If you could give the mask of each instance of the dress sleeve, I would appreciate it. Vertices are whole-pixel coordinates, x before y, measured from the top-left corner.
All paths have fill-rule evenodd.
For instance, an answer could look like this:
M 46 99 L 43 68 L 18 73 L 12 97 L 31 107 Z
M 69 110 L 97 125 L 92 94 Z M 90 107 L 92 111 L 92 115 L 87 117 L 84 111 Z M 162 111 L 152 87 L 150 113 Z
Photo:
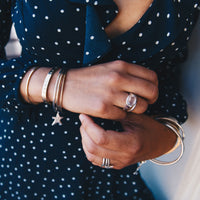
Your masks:
M 187 57 L 188 53 L 187 43 L 190 38 L 193 29 L 197 21 L 199 14 L 199 1 L 198 3 L 196 3 L 192 6 L 192 10 L 190 10 L 188 15 L 187 15 L 185 27 L 184 28 L 177 37 L 176 40 L 165 49 L 170 59 L 167 61 L 161 60 L 159 67 L 155 70 L 158 75 L 159 83 L 159 97 L 156 103 L 149 107 L 148 114 L 153 115 L 161 115 L 171 117 L 173 117 L 177 119 L 179 123 L 183 123 L 187 120 L 188 116 L 187 109 L 187 105 L 186 101 L 181 93 L 180 85 L 181 71 L 181 63 L 185 61 Z M 160 53 L 159 57 L 162 57 L 162 53 Z M 184 2 L 189 3 L 188 0 Z
M 181 125 L 183 123 L 187 120 L 188 116 L 187 109 L 187 105 L 186 101 L 181 93 L 179 86 L 180 72 L 180 68 L 174 64 L 170 63 L 166 64 L 161 65 L 160 69 L 156 71 L 158 75 L 159 83 L 159 96 L 155 104 L 149 106 L 148 112 L 147 113 L 151 115 L 156 115 L 169 117 L 173 117 L 178 120 L 178 121 Z
M 27 69 L 34 65 L 34 60 L 25 58 L 23 56 L 9 60 L 6 60 L 5 55 L 5 46 L 7 43 L 9 39 L 11 26 L 12 25 L 11 14 L 11 1 L 7 0 L 2 0 L 4 1 L 0 1 L 0 106 L 1 110 L 9 112 L 12 111 L 16 112 L 20 112 L 25 108 L 23 107 L 32 106 L 24 102 L 20 95 L 19 90 L 20 82 L 22 78 L 26 72 Z
M 4 48 L 7 42 L 8 42 L 9 36 L 10 31 L 12 22 L 11 21 L 11 3 L 7 1 L 0 1 L 0 59 L 5 58 L 5 53 Z

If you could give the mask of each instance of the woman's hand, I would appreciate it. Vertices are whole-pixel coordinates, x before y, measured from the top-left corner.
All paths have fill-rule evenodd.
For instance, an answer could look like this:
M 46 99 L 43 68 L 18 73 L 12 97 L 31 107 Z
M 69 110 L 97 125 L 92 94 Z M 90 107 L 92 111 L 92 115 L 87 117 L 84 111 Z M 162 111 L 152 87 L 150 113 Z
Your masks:
M 101 167 L 103 158 L 109 158 L 111 163 L 114 167 L 114 169 L 121 169 L 128 166 L 141 161 L 151 159 L 162 155 L 167 152 L 175 145 L 176 139 L 176 135 L 168 128 L 150 117 L 142 114 L 138 115 L 139 114 L 128 113 L 126 119 L 121 121 L 124 130 L 123 132 L 119 132 L 108 130 L 106 131 L 102 128 L 93 122 L 91 118 L 81 113 L 80 118 L 82 124 L 80 130 L 82 138 L 82 142 L 83 148 L 88 160 L 94 164 Z
M 149 104 L 151 104 L 155 102 L 158 96 L 158 82 L 157 78 L 156 73 L 150 70 L 140 66 L 133 64 L 128 63 L 121 61 L 114 61 L 109 63 L 101 64 L 90 67 L 78 69 L 72 69 L 68 71 L 67 76 L 66 82 L 64 90 L 63 101 L 63 107 L 67 110 L 78 113 L 84 113 L 96 117 L 104 118 L 109 119 L 121 119 L 126 116 L 126 112 L 121 108 L 125 107 L 126 99 L 129 92 L 136 94 L 138 98 L 137 105 L 133 112 L 136 113 L 141 113 L 145 112 Z

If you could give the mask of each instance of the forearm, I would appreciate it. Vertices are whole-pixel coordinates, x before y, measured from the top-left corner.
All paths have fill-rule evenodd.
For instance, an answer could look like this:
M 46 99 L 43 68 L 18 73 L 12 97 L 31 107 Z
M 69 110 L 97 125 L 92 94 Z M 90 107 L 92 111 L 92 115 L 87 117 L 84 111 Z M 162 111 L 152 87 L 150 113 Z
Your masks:
M 129 93 L 132 92 L 138 96 L 137 106 L 134 110 L 135 113 L 142 113 L 146 110 L 148 103 L 153 103 L 157 97 L 157 78 L 154 72 L 143 67 L 120 61 L 116 61 L 78 69 L 69 69 L 66 73 L 66 77 L 64 80 L 64 87 L 62 87 L 62 99 L 59 99 L 60 106 L 69 111 L 77 113 L 84 113 L 96 117 L 111 119 L 121 119 L 125 117 L 126 113 L 123 109 L 126 103 L 126 99 Z M 26 73 L 21 82 L 20 89 L 20 94 L 24 100 L 34 103 L 40 103 L 43 101 L 42 96 L 42 92 L 43 84 L 48 84 L 45 79 L 50 70 L 51 69 L 42 67 L 33 72 L 31 69 Z M 52 102 L 56 103 L 57 100 L 54 101 L 54 90 L 58 88 L 58 92 L 61 88 L 62 85 L 56 84 L 59 79 L 58 75 L 60 70 L 57 70 L 52 77 L 47 88 L 47 99 Z

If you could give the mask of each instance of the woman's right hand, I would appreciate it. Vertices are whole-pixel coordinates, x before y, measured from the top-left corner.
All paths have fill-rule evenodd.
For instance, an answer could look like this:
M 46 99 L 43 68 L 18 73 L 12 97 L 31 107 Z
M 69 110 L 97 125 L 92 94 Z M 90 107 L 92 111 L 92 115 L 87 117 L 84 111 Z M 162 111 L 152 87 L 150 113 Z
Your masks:
M 63 98 L 63 108 L 70 111 L 78 113 L 82 113 L 97 117 L 109 119 L 121 119 L 125 117 L 126 113 L 123 109 L 126 103 L 126 99 L 129 93 L 131 92 L 137 95 L 137 104 L 133 112 L 138 114 L 145 112 L 149 104 L 151 104 L 155 102 L 158 96 L 158 82 L 156 73 L 150 70 L 140 66 L 122 61 L 114 61 L 108 63 L 100 64 L 89 67 L 77 69 L 70 69 L 67 73 L 66 83 L 65 84 Z

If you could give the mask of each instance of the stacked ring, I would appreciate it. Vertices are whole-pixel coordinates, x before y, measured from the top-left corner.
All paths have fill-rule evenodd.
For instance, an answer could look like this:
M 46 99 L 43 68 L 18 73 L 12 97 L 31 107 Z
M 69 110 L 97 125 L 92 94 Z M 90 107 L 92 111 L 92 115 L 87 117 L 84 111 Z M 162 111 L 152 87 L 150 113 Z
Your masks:
M 128 112 L 130 112 L 134 110 L 137 104 L 137 96 L 135 94 L 131 93 L 129 93 L 128 97 L 126 99 L 126 105 L 123 109 Z
M 103 167 L 107 169 L 109 169 L 113 168 L 113 165 L 110 165 L 110 159 L 108 158 L 103 158 L 102 164 L 101 167 Z

